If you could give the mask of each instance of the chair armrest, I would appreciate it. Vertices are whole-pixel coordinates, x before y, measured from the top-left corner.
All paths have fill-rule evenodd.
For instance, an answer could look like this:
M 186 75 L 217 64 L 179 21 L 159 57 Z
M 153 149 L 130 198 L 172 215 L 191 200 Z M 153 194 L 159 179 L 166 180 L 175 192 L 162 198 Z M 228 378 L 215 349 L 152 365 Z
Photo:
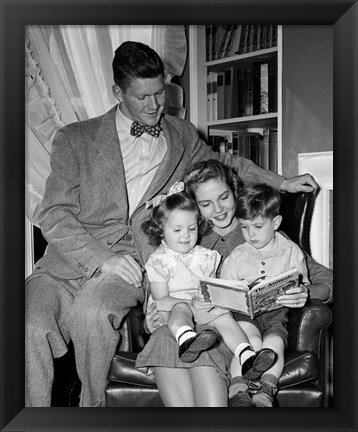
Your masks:
M 330 306 L 318 300 L 313 299 L 308 301 L 304 308 L 296 309 L 290 308 L 288 316 L 288 330 L 289 334 L 288 339 L 288 349 L 291 351 L 310 351 L 315 353 L 318 359 L 320 357 L 321 349 L 321 345 L 323 342 L 324 330 L 332 321 L 332 314 Z
M 119 331 L 121 338 L 120 343 L 117 350 L 121 351 L 139 353 L 144 347 L 148 340 L 150 335 L 145 332 L 144 325 L 144 320 L 143 305 L 139 304 L 135 307 L 131 308 L 121 327 Z

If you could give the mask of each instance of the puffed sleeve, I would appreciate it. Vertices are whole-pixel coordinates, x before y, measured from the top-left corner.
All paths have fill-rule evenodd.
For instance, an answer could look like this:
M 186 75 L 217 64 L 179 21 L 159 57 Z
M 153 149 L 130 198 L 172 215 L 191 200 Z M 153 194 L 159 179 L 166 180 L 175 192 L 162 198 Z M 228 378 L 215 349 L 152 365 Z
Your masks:
M 215 250 L 208 250 L 208 252 L 204 255 L 207 257 L 206 262 L 205 276 L 208 277 L 215 277 L 217 269 L 218 269 L 221 259 L 221 255 Z
M 153 283 L 154 282 L 168 282 L 170 277 L 170 271 L 168 265 L 162 257 L 157 255 L 151 255 L 145 265 L 146 270 L 149 282 Z

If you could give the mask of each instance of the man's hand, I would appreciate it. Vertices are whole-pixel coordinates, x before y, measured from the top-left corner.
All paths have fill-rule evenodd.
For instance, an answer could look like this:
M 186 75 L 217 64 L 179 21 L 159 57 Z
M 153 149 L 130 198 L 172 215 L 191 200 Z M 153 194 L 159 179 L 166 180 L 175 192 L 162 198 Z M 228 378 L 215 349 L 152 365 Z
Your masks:
M 301 192 L 312 192 L 319 187 L 315 180 L 310 174 L 307 173 L 305 174 L 294 177 L 288 178 L 284 180 L 281 185 L 281 191 L 284 191 L 292 193 Z
M 100 270 L 104 273 L 111 274 L 115 274 L 121 277 L 125 281 L 130 284 L 134 285 L 136 287 L 140 287 L 142 283 L 143 277 L 142 269 L 133 257 L 129 255 L 117 255 L 110 258 L 102 264 Z

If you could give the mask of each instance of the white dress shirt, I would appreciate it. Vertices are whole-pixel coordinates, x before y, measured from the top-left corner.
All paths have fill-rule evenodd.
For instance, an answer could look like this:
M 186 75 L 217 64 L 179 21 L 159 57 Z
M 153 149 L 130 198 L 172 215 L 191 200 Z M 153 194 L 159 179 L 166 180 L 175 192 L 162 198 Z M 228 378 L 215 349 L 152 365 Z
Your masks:
M 157 139 L 146 132 L 139 137 L 131 136 L 130 131 L 132 121 L 125 116 L 118 107 L 116 113 L 116 126 L 122 155 L 125 174 L 129 207 L 129 216 L 133 213 L 154 177 L 159 166 L 162 161 L 167 150 L 166 140 L 162 131 Z

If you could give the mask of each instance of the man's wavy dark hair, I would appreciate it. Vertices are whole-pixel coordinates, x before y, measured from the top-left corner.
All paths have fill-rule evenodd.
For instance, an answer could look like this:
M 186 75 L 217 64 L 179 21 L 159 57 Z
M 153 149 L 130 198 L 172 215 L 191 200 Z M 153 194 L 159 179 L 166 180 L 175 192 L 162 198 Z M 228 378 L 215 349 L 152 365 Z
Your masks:
M 158 54 L 151 47 L 139 42 L 128 41 L 123 43 L 116 49 L 114 58 L 112 64 L 114 82 L 125 92 L 133 79 L 140 78 L 155 78 L 160 75 L 164 76 L 164 65 Z

